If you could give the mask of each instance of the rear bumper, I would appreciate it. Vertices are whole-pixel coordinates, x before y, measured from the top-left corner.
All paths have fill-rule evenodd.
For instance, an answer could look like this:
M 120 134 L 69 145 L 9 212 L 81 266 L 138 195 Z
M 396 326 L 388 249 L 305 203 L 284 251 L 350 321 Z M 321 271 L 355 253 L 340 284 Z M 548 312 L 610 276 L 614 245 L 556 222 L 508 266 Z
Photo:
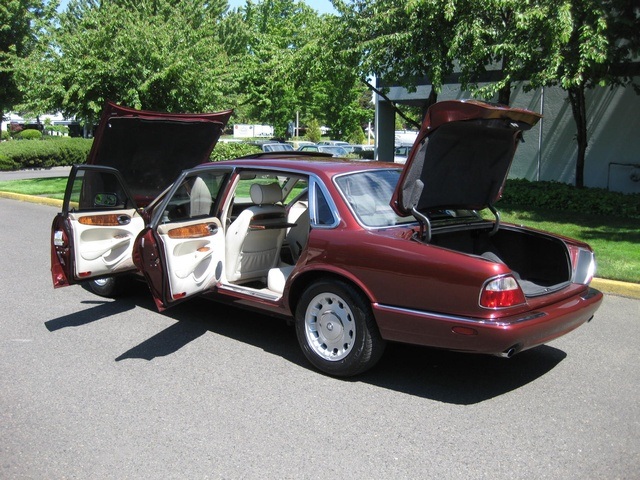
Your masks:
M 493 320 L 451 316 L 435 313 L 374 304 L 373 309 L 382 337 L 388 340 L 460 351 L 498 355 L 513 354 L 546 343 L 567 333 L 590 320 L 602 302 L 603 294 L 597 290 L 589 288 L 580 295 L 573 296 L 539 310 L 531 311 L 521 315 Z

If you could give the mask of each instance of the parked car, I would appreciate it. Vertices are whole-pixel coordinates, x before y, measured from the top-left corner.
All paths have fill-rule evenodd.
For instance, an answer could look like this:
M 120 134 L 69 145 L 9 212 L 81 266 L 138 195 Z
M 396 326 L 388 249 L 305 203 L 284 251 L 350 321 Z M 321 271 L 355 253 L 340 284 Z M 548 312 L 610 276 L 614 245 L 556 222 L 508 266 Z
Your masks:
M 326 141 L 321 141 L 317 143 L 318 145 L 337 146 L 346 146 L 350 145 L 348 142 L 344 141 L 333 140 L 330 140 Z
M 394 152 L 394 163 L 398 163 L 402 164 L 406 163 L 407 158 L 410 150 L 412 148 L 409 146 L 396 146 Z
M 339 146 L 333 145 L 304 145 L 300 147 L 299 146 L 298 151 L 303 152 L 312 152 L 329 153 L 335 157 L 344 157 L 349 154 L 345 149 Z
M 277 142 L 255 142 L 253 144 L 261 148 L 265 152 L 280 152 L 293 151 L 294 149 L 292 145 L 287 143 Z
M 51 268 L 54 288 L 86 282 L 100 295 L 113 295 L 124 273 L 143 276 L 160 311 L 199 295 L 293 321 L 299 345 L 312 366 L 332 376 L 351 376 L 368 370 L 381 358 L 388 341 L 508 357 L 559 337 L 591 319 L 602 301 L 602 294 L 589 286 L 595 267 L 594 254 L 586 243 L 501 222 L 496 208 L 512 159 L 523 132 L 539 121 L 536 113 L 470 101 L 441 102 L 430 108 L 406 165 L 312 157 L 294 152 L 254 154 L 245 158 L 192 166 L 205 161 L 227 114 L 215 114 L 190 123 L 201 135 L 170 135 L 176 141 L 185 136 L 193 143 L 190 156 L 171 148 L 166 133 L 189 123 L 149 111 L 131 115 L 114 107 L 103 115 L 88 164 L 72 167 L 62 210 L 53 221 L 51 237 Z M 189 166 L 168 185 L 147 182 L 148 176 L 177 160 Z M 139 200 L 145 201 L 154 187 L 158 195 L 142 209 Z M 496 217 L 488 221 L 476 212 L 488 208 Z

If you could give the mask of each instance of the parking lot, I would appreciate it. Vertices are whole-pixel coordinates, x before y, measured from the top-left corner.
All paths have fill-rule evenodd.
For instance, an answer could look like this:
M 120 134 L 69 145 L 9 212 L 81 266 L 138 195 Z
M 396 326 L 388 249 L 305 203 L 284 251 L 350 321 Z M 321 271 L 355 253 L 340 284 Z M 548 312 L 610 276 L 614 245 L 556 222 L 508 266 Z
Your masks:
M 608 295 L 593 321 L 559 340 L 508 359 L 464 355 L 402 345 L 390 345 L 378 367 L 353 380 L 339 380 L 319 374 L 307 364 L 297 345 L 294 331 L 279 320 L 198 299 L 159 314 L 143 284 L 120 302 L 99 298 L 78 286 L 53 290 L 49 273 L 49 230 L 56 208 L 0 198 L 1 282 L 4 315 L 0 316 L 0 478 L 275 478 L 350 478 L 537 479 L 636 479 L 640 468 L 640 421 L 638 340 L 640 336 L 640 301 Z

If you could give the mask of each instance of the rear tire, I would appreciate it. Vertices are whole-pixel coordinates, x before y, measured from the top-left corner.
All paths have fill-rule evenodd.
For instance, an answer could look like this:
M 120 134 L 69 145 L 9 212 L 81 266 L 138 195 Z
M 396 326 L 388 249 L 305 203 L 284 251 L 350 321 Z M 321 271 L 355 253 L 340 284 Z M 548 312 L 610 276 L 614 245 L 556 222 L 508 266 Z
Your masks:
M 304 292 L 296 309 L 296 330 L 298 341 L 305 356 L 317 369 L 330 375 L 344 377 L 356 375 L 373 367 L 383 354 L 386 343 L 381 337 L 376 324 L 367 298 L 359 291 L 351 285 L 341 281 L 321 280 L 310 285 Z

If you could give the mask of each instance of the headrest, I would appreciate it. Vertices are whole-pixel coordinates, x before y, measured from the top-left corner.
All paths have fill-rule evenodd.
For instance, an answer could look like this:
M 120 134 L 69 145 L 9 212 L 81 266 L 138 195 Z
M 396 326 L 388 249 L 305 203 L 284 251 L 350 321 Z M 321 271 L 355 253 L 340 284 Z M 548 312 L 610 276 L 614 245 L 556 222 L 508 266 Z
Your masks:
M 257 205 L 274 204 L 282 200 L 282 190 L 277 182 L 268 185 L 260 184 L 252 184 L 250 188 L 250 194 L 252 202 Z

